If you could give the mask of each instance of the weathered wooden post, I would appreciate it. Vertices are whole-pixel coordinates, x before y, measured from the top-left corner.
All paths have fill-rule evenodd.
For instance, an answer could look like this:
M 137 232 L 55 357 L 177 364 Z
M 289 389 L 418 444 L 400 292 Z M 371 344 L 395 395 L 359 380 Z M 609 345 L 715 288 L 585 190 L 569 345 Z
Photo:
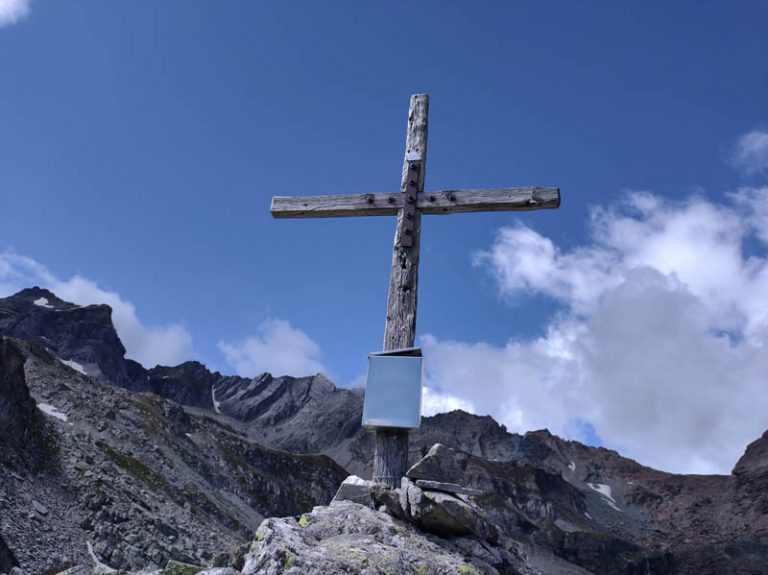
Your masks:
M 398 211 L 392 258 L 384 343 L 384 351 L 413 347 L 415 341 L 421 213 L 417 208 L 418 194 L 423 193 L 426 167 L 429 98 L 425 93 L 411 96 L 408 119 L 405 155 L 401 181 L 401 191 L 405 196 L 403 208 Z M 373 469 L 373 480 L 394 486 L 398 485 L 407 468 L 409 439 L 407 430 L 394 428 L 388 429 L 376 429 Z
M 399 193 L 386 193 L 328 196 L 272 197 L 271 214 L 277 218 L 302 218 L 397 215 L 397 224 L 393 249 L 384 343 L 384 351 L 399 350 L 413 347 L 415 338 L 421 215 L 485 211 L 524 211 L 560 207 L 560 192 L 558 188 L 533 187 L 492 189 L 449 190 L 424 193 L 426 162 L 429 100 L 425 93 L 411 96 L 408 120 L 405 156 Z M 378 426 L 376 430 L 373 480 L 396 486 L 407 469 L 408 451 L 408 429 Z

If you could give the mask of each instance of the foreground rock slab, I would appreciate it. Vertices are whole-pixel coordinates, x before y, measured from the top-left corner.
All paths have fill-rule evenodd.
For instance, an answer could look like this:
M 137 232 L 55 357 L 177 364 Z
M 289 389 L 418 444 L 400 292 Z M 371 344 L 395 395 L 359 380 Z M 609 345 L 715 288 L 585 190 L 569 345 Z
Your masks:
M 329 507 L 319 507 L 297 519 L 289 518 L 267 519 L 260 525 L 242 571 L 243 575 L 271 575 L 313 573 L 329 575 L 348 573 L 370 575 L 386 573 L 427 575 L 484 574 L 534 575 L 540 573 L 526 565 L 526 560 L 513 549 L 496 548 L 472 538 L 456 538 L 450 541 L 429 535 L 382 512 L 378 512 L 353 502 L 340 501 Z
M 333 498 L 332 503 L 336 503 L 342 501 L 351 501 L 368 507 L 373 508 L 373 501 L 371 489 L 372 483 L 354 475 L 351 475 L 344 480 Z

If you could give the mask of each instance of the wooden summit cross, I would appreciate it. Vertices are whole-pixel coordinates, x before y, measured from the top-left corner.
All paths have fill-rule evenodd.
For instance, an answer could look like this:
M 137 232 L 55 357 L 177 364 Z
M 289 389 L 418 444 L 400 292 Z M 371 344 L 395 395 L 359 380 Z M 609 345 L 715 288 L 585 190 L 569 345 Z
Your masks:
M 424 193 L 428 123 L 428 94 L 418 94 L 411 97 L 408 121 L 405 156 L 400 193 L 373 193 L 353 195 L 286 197 L 278 196 L 272 198 L 271 213 L 276 218 L 307 218 L 398 215 L 391 270 L 384 341 L 384 351 L 413 347 L 415 336 L 421 215 L 485 211 L 515 211 L 556 208 L 560 205 L 560 189 L 539 187 L 454 190 Z M 407 469 L 408 447 L 408 430 L 385 428 L 376 430 L 373 480 L 396 486 Z

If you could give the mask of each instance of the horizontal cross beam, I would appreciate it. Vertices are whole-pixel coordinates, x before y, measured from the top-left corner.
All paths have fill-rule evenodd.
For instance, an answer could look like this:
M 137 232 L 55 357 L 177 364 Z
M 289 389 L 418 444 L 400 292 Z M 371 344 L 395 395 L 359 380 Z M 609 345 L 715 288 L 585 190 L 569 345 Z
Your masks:
M 493 211 L 517 211 L 558 208 L 560 204 L 560 188 L 532 187 L 516 188 L 451 190 L 419 193 L 417 197 L 417 208 L 424 214 L 446 214 L 466 212 Z M 312 218 L 394 215 L 403 207 L 406 198 L 404 193 L 370 193 L 351 195 L 316 196 L 276 196 L 272 198 L 271 212 L 274 218 Z

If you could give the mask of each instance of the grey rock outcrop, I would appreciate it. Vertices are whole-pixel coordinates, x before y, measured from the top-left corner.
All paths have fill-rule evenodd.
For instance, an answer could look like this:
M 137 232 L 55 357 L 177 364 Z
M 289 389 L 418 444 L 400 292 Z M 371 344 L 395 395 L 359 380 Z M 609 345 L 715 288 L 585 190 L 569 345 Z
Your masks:
M 243 575 L 270 575 L 316 573 L 335 575 L 343 573 L 376 574 L 387 573 L 428 575 L 481 574 L 533 575 L 538 572 L 527 565 L 525 557 L 513 546 L 509 549 L 488 547 L 473 539 L 457 538 L 450 540 L 431 536 L 385 514 L 351 502 L 341 502 L 329 507 L 318 507 L 298 520 L 292 518 L 268 519 L 260 525 L 242 571 Z
M 761 491 L 764 493 L 768 493 L 765 488 L 768 488 L 768 430 L 760 438 L 748 445 L 743 456 L 739 459 L 734 468 L 732 473 L 738 486 L 750 487 L 754 487 L 756 491 Z

